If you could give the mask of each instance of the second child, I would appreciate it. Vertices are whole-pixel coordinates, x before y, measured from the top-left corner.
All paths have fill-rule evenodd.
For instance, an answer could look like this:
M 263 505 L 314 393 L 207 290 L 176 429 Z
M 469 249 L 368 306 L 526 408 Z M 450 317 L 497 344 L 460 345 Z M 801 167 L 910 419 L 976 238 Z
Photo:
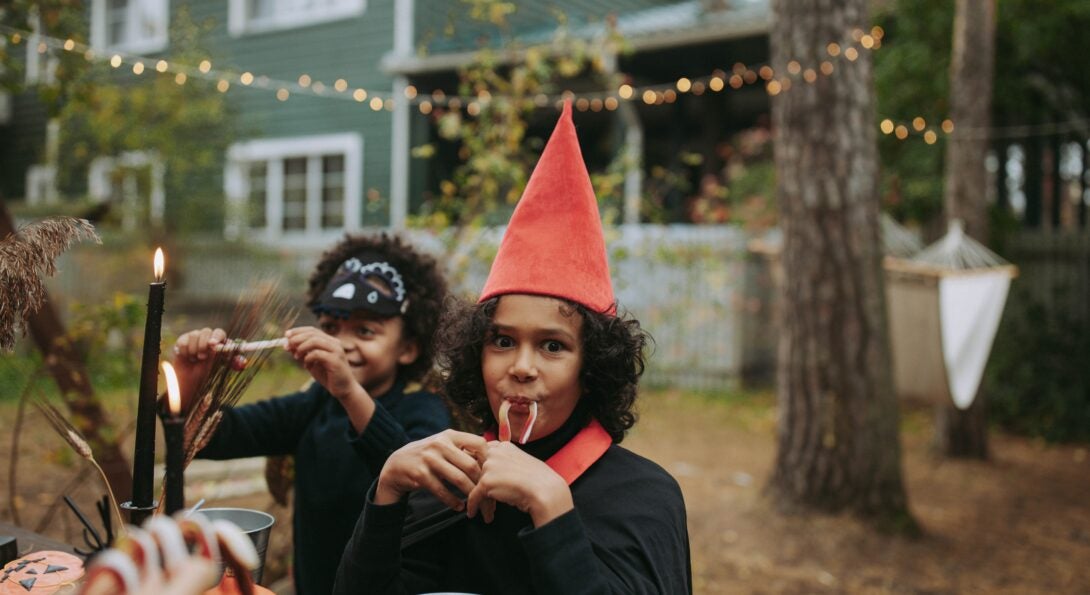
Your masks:
M 435 261 L 393 236 L 376 236 L 349 236 L 324 254 L 309 282 L 308 305 L 318 318 L 316 327 L 306 326 L 286 330 L 287 350 L 305 367 L 315 382 L 301 392 L 225 410 L 221 425 L 198 457 L 218 460 L 258 456 L 295 455 L 293 522 L 294 550 L 293 564 L 296 593 L 303 595 L 330 594 L 340 557 L 364 504 L 366 491 L 391 453 L 406 444 L 449 428 L 450 414 L 439 395 L 407 388 L 430 370 L 434 359 L 434 336 L 448 289 Z M 207 328 L 184 333 L 176 342 L 174 363 L 187 398 L 209 372 L 213 350 L 228 339 L 222 329 Z

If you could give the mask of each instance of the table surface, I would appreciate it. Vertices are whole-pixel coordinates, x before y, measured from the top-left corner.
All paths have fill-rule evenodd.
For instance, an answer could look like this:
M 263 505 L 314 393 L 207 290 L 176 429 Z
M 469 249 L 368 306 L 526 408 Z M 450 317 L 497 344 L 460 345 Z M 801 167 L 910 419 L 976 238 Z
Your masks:
M 73 546 L 8 523 L 0 521 L 0 535 L 14 536 L 17 540 L 18 553 L 20 557 L 32 552 L 46 550 L 55 550 L 75 554 Z

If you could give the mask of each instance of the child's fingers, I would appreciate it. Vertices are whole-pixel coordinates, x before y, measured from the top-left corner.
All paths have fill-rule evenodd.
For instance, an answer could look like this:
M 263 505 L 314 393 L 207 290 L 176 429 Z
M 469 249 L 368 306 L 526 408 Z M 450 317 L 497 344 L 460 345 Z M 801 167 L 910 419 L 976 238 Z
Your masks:
M 487 449 L 488 443 L 482 436 L 454 430 L 448 430 L 440 434 L 448 438 L 454 446 L 461 450 L 469 453 L 478 459 L 483 456 Z
M 289 348 L 297 358 L 305 356 L 311 352 L 317 350 L 333 353 L 339 355 L 343 354 L 343 349 L 338 342 L 323 334 L 324 335 L 310 335 L 296 343 L 294 347 L 289 343 Z
M 419 478 L 418 483 L 422 488 L 427 490 L 445 505 L 454 510 L 460 511 L 464 509 L 465 505 L 462 501 L 451 493 L 436 474 L 425 474 Z M 451 483 L 458 484 L 452 481 Z

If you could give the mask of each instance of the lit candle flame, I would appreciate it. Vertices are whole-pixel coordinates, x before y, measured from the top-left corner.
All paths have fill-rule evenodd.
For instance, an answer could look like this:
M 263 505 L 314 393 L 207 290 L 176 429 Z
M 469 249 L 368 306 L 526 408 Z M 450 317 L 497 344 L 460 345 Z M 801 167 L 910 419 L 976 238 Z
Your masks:
M 179 415 L 181 410 L 179 383 L 173 366 L 168 362 L 163 361 L 161 365 L 165 376 L 167 387 L 168 406 L 171 414 L 175 416 Z
M 161 248 L 157 248 L 154 257 L 154 273 L 156 282 L 160 282 L 163 277 L 165 267 L 163 250 Z

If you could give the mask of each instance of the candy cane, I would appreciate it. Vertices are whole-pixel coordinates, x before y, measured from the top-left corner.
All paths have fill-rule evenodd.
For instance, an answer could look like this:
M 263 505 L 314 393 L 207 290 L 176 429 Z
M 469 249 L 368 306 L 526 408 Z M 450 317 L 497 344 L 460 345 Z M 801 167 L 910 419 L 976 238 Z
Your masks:
M 525 424 L 521 435 L 519 441 L 520 444 L 526 444 L 530 438 L 532 430 L 537 418 L 538 408 L 538 403 L 535 401 L 531 401 L 529 408 L 529 417 Z
M 506 400 L 503 400 L 499 408 L 499 418 L 498 422 L 499 426 L 498 436 L 500 441 L 507 442 L 511 441 L 511 431 L 509 417 L 510 401 Z

